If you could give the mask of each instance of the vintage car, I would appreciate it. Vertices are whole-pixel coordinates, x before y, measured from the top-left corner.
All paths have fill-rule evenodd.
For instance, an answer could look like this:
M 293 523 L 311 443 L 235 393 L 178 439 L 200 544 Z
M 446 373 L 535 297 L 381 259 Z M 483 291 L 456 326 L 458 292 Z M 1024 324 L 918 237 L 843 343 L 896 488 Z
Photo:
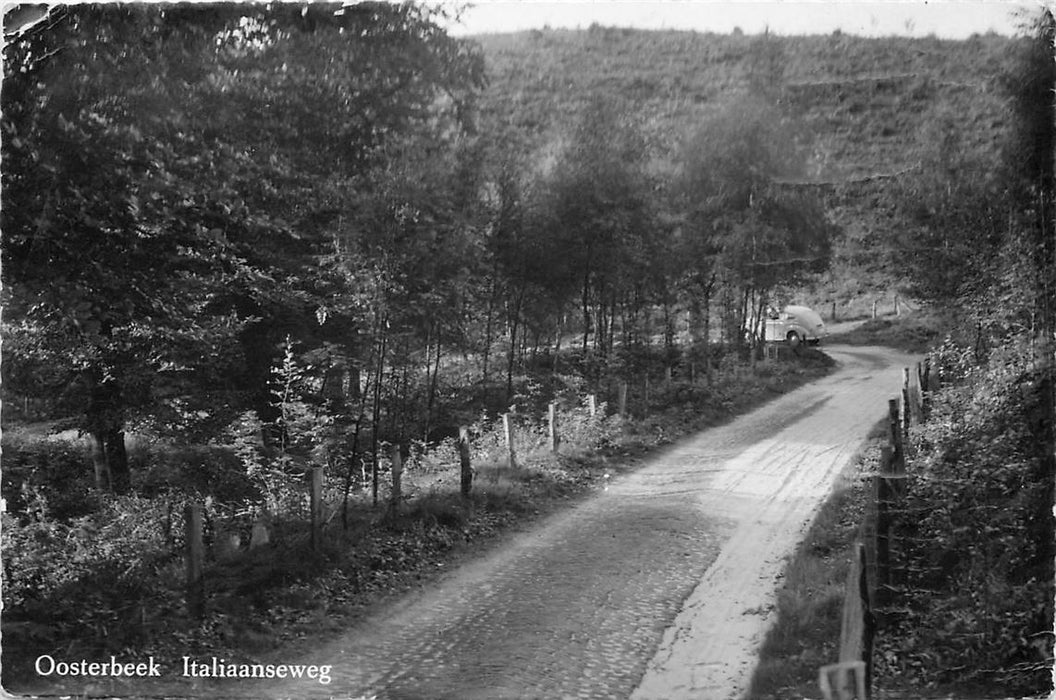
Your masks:
M 788 305 L 780 313 L 773 309 L 766 320 L 764 338 L 768 342 L 787 342 L 791 345 L 797 346 L 801 343 L 818 344 L 826 334 L 825 325 L 819 314 L 805 306 Z

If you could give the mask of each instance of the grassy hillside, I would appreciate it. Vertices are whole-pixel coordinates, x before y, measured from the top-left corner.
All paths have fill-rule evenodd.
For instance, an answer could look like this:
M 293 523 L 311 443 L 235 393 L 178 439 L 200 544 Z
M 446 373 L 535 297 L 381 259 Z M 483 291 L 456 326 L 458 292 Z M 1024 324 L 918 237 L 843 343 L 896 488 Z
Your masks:
M 510 141 L 544 164 L 582 108 L 596 93 L 623 97 L 637 110 L 658 149 L 658 167 L 663 168 L 689 128 L 747 90 L 753 71 L 772 70 L 778 75 L 778 103 L 787 118 L 801 125 L 810 155 L 809 180 L 786 186 L 815 188 L 823 193 L 832 218 L 845 231 L 832 270 L 814 294 L 817 302 L 846 304 L 851 297 L 893 291 L 900 275 L 887 264 L 883 248 L 900 224 L 885 193 L 897 179 L 913 175 L 919 165 L 924 147 L 942 138 L 939 117 L 950 114 L 959 128 L 958 138 L 977 158 L 996 161 L 1008 116 L 1001 81 L 1014 40 L 995 35 L 975 36 L 965 41 L 899 38 L 868 39 L 839 34 L 803 37 L 720 35 L 680 31 L 650 31 L 596 27 L 583 30 L 543 30 L 477 37 L 484 50 L 490 84 L 482 99 L 482 119 L 489 125 L 505 125 Z

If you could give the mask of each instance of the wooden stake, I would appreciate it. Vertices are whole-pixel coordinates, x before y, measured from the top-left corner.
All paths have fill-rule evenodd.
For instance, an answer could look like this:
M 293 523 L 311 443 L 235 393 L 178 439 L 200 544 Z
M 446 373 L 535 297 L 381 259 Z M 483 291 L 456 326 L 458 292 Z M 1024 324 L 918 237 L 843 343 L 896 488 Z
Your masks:
M 596 414 L 596 397 L 593 393 L 587 396 L 589 417 L 594 417 Z
M 910 384 L 909 379 L 910 375 L 910 371 L 908 367 L 903 367 L 902 405 L 903 412 L 902 421 L 903 436 L 908 436 L 911 418 L 911 407 Z
M 469 430 L 467 426 L 461 426 L 459 429 L 459 438 L 458 445 L 461 469 L 461 494 L 463 498 L 468 498 L 470 494 L 471 490 L 473 475 L 471 464 L 469 437 Z
M 892 475 L 894 454 L 891 446 L 883 446 L 881 450 L 880 473 L 875 479 L 876 487 L 875 494 L 877 509 L 876 542 L 876 596 L 878 606 L 884 606 L 889 602 L 890 568 L 890 552 L 891 510 L 893 503 Z
M 559 452 L 559 446 L 560 440 L 558 428 L 557 401 L 550 401 L 548 408 L 549 438 L 551 451 L 555 453 Z
M 511 470 L 516 468 L 516 457 L 515 453 L 512 421 L 509 413 L 502 414 L 504 431 L 508 454 L 508 465 Z
M 400 503 L 402 499 L 402 474 L 403 468 L 402 457 L 399 444 L 394 444 L 391 448 L 391 458 L 392 490 L 390 504 L 390 510 L 393 515 L 398 514 Z
M 902 459 L 902 433 L 898 399 L 889 399 L 889 440 L 896 460 Z

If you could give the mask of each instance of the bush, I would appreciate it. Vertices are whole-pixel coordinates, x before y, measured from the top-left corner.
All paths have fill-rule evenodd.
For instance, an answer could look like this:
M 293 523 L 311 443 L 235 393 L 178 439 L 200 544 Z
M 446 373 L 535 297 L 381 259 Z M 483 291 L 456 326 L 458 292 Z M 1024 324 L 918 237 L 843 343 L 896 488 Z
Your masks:
M 3 495 L 9 514 L 22 515 L 29 510 L 45 508 L 49 517 L 62 520 L 79 517 L 91 512 L 97 507 L 93 473 L 89 454 L 84 445 L 70 440 L 33 438 L 35 439 L 5 439 L 3 446 Z
M 899 638 L 904 652 L 890 657 L 887 672 L 903 676 L 911 674 L 932 683 L 988 684 L 1003 691 L 1029 693 L 1046 689 L 1051 672 L 1044 667 L 1013 670 L 1014 659 L 1031 655 L 1027 638 L 1053 628 L 1053 562 L 1052 477 L 1037 429 L 1041 399 L 1038 379 L 1032 371 L 1029 343 L 1014 341 L 993 352 L 986 366 L 973 366 L 970 351 L 947 344 L 939 354 L 939 368 L 946 380 L 959 379 L 934 397 L 929 421 L 913 433 L 906 520 L 910 525 L 904 534 L 906 564 L 910 572 L 909 613 L 892 636 Z
M 208 494 L 222 502 L 240 502 L 260 499 L 260 492 L 250 480 L 241 461 L 229 448 L 209 445 L 185 446 L 176 446 L 164 443 L 154 443 L 140 449 L 130 450 L 130 461 L 135 460 L 138 468 L 133 471 L 135 488 L 141 494 L 147 496 L 175 490 L 184 493 Z
M 182 518 L 182 503 L 174 499 L 147 500 L 137 496 L 100 497 L 98 512 L 64 522 L 52 519 L 41 509 L 21 519 L 4 513 L 2 531 L 4 624 L 5 646 L 28 654 L 38 646 L 65 640 L 89 641 L 106 650 L 118 650 L 142 633 L 148 621 L 167 619 L 179 606 L 179 594 L 170 584 L 181 579 L 178 574 Z M 32 625 L 32 633 L 25 631 L 25 625 Z

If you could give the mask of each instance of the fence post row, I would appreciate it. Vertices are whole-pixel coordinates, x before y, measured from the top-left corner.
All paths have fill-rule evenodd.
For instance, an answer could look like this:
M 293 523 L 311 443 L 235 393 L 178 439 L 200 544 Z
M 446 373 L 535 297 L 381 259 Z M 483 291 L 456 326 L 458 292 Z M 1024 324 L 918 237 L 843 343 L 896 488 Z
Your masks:
M 892 559 L 895 520 L 906 489 L 905 436 L 913 406 L 909 381 L 909 368 L 904 368 L 901 407 L 898 397 L 888 400 L 888 431 L 890 444 L 882 447 L 879 470 L 873 481 L 873 501 L 867 511 L 875 513 L 875 528 L 870 528 L 863 522 L 854 560 L 848 573 L 840 633 L 839 663 L 825 666 L 819 670 L 819 683 L 824 697 L 830 700 L 863 700 L 870 697 L 873 667 L 872 650 L 877 625 L 886 623 L 894 591 Z M 916 365 L 920 401 L 917 418 L 923 420 L 926 392 L 929 386 L 930 364 Z M 876 573 L 870 582 L 869 568 L 871 550 Z

